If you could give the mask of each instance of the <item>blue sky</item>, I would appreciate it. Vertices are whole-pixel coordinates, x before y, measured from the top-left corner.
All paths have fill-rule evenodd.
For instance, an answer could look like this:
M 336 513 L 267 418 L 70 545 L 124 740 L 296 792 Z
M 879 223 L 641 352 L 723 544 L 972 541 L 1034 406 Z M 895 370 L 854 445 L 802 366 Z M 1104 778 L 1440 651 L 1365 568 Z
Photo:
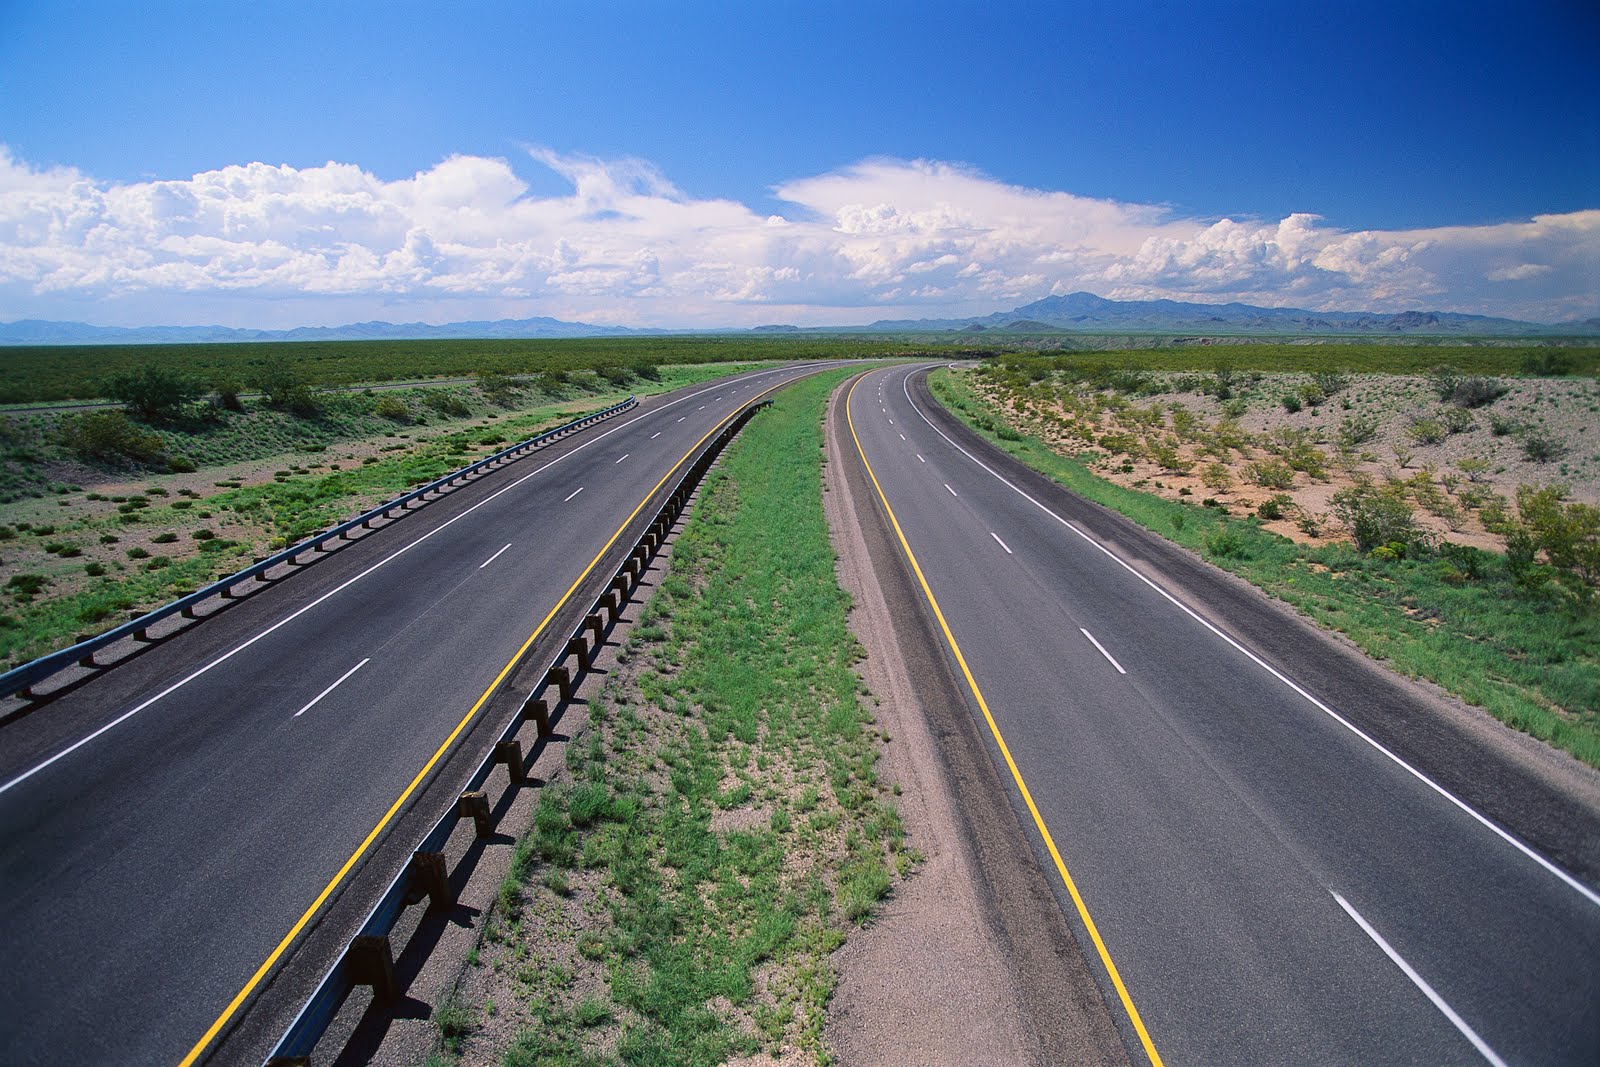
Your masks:
M 0 3 L 0 316 L 272 325 L 362 317 L 454 318 L 526 313 L 687 326 L 991 311 L 1059 290 L 1319 306 L 1436 307 L 1550 319 L 1600 314 L 1600 63 L 1600 10 L 1592 4 L 758 4 L 78 4 Z M 453 192 L 419 200 L 409 183 L 456 156 L 485 163 L 447 173 Z M 192 182 L 260 162 L 274 171 Z M 360 171 L 362 182 L 321 171 L 329 161 Z M 460 225 L 462 195 L 481 224 Z M 228 229 L 241 213 L 267 225 Z

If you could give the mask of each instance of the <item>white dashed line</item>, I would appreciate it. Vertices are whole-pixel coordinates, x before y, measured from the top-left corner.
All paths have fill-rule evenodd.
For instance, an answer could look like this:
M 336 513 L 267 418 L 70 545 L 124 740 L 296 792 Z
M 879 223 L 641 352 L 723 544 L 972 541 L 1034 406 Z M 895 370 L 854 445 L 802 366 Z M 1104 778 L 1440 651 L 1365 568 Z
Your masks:
M 478 569 L 484 569 L 502 554 L 512 546 L 508 543 L 481 564 Z
M 992 538 L 1009 554 L 1014 554 L 1007 544 L 994 532 L 990 530 Z
M 572 492 L 568 497 L 564 498 L 564 502 L 569 502 L 580 493 L 582 492 L 584 487 L 581 486 Z
M 1117 661 L 1091 633 L 1080 626 L 1080 631 L 1111 664 L 1120 674 L 1127 674 L 1126 670 Z
M 625 454 L 621 457 L 615 461 L 614 465 L 619 464 L 628 458 L 632 454 Z
M 661 436 L 661 432 L 659 431 L 653 435 L 648 439 L 653 440 Z
M 950 493 L 953 497 L 958 496 L 956 492 L 948 483 L 944 483 L 944 486 Z
M 371 659 L 364 659 L 357 664 L 320 693 L 307 704 L 295 713 L 293 717 L 299 717 L 314 706 L 368 662 Z
M 1340 906 L 1421 991 L 1425 994 L 1434 1005 L 1478 1051 L 1486 1061 L 1498 1067 L 1506 1067 L 1505 1063 L 1487 1044 L 1342 896 L 1333 891 L 1332 896 Z

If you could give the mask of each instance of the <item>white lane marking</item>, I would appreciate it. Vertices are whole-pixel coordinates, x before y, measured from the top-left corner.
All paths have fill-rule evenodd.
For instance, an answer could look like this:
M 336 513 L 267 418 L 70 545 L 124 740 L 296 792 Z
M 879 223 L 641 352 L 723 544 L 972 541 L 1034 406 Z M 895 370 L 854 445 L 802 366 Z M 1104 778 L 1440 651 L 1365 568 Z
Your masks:
M 904 394 L 922 420 L 949 444 L 977 465 L 1121 566 L 1125 570 L 1335 721 L 1489 830 L 1600 908 L 1600 895 L 1564 871 L 1433 780 L 1191 609 L 1083 531 L 986 464 L 944 434 L 909 396 L 909 372 L 902 380 Z
M 1080 627 L 1080 631 L 1112 665 L 1120 674 L 1127 675 L 1126 671 L 1120 664 L 1088 630 Z
M 569 502 L 583 491 L 584 487 L 580 486 L 565 498 L 564 498 L 563 502 Z
M 696 410 L 704 410 L 707 405 L 702 405 Z
M 686 420 L 687 416 L 678 419 L 676 422 L 681 423 Z
M 299 717 L 314 706 L 367 663 L 371 661 L 369 657 L 361 661 L 330 685 L 294 714 L 294 717 Z
M 659 431 L 653 435 L 648 439 L 653 440 L 661 436 L 661 431 Z
M 958 496 L 955 490 L 947 483 L 943 483 L 948 492 L 954 497 Z
M 1001 539 L 997 533 L 991 531 L 991 537 L 1009 554 L 1014 554 L 1007 544 Z
M 614 465 L 619 464 L 628 458 L 632 454 L 625 454 L 621 457 L 615 461 Z
M 924 457 L 920 454 L 916 454 L 919 461 L 925 463 L 926 461 Z
M 899 435 L 900 439 L 903 441 L 907 440 L 906 439 L 904 433 L 900 434 Z
M 1338 904 L 1382 950 L 1389 958 L 1428 998 L 1434 1005 L 1478 1051 L 1485 1060 L 1496 1067 L 1506 1067 L 1505 1062 L 1492 1049 L 1365 919 L 1357 911 L 1353 906 L 1338 893 L 1330 891 Z
M 888 419 L 889 424 L 893 425 L 895 421 L 891 418 Z
M 484 569 L 502 554 L 512 546 L 508 543 L 486 560 L 480 564 L 478 569 Z
M 66 748 L 0 786 L 1 795 L 106 733 L 172 693 L 205 674 L 392 561 L 504 494 L 509 492 L 553 466 L 644 418 L 711 391 L 708 387 L 645 412 L 588 440 L 499 490 L 314 600 L 244 642 L 135 706 Z M 759 372 L 753 378 L 817 368 L 820 364 L 812 363 Z

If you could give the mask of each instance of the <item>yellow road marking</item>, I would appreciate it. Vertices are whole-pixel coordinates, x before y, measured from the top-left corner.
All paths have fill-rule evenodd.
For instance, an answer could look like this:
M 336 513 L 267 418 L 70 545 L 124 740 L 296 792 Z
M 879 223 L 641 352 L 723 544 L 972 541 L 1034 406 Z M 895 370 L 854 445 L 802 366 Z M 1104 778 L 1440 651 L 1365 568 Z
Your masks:
M 191 1067 L 204 1052 L 375 841 L 532 645 L 653 496 L 708 438 L 714 435 L 748 403 L 793 382 L 789 380 L 773 385 L 745 401 L 698 440 L 651 489 L 623 522 L 485 690 L 470 709 L 294 925 L 181 1061 L 178 1067 Z
M 855 388 L 866 378 L 864 373 L 852 384 L 845 401 L 847 421 L 859 455 L 949 646 L 981 711 L 1039 832 L 1138 1036 L 1152 1067 L 1162 1067 L 1162 1061 L 1122 980 L 1118 971 L 1033 799 L 1020 771 L 931 589 L 861 445 L 850 410 L 850 404 Z

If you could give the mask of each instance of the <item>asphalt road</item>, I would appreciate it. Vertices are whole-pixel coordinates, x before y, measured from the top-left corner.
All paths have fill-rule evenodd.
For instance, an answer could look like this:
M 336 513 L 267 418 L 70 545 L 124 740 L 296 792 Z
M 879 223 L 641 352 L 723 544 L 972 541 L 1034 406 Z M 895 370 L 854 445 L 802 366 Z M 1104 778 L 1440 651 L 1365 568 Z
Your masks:
M 567 610 L 582 610 L 607 574 L 587 570 L 625 520 L 709 433 L 763 391 L 808 371 L 761 371 L 648 399 L 637 410 L 516 462 L 354 543 L 5 727 L 0 734 L 0 1055 L 5 1064 L 177 1063 L 190 1052 L 244 989 L 310 989 L 327 960 L 310 960 L 292 981 L 275 972 L 294 967 L 301 941 L 325 925 L 323 907 L 296 937 L 288 937 L 328 886 L 336 908 L 357 876 L 379 892 L 396 868 L 380 869 L 364 839 L 379 825 L 398 838 L 443 810 L 405 792 L 528 639 L 576 585 Z M 432 773 L 446 803 L 503 722 L 477 733 L 478 716 Z M 252 976 L 287 937 L 288 949 L 264 982 Z M 567 635 L 558 618 L 542 637 L 552 650 Z
M 1512 745 L 1487 744 L 1424 708 L 1412 688 L 1365 667 L 1304 624 L 1262 606 L 1099 510 L 1016 470 L 1017 464 L 965 434 L 917 386 L 918 371 L 901 366 L 865 374 L 847 402 L 853 433 L 926 585 L 924 612 L 936 601 L 958 674 L 970 671 L 972 714 L 993 716 L 993 753 L 1081 943 L 1104 945 L 1091 961 L 1134 1060 L 1175 1064 L 1600 1063 L 1600 903 L 1592 868 L 1600 821 L 1527 768 Z

